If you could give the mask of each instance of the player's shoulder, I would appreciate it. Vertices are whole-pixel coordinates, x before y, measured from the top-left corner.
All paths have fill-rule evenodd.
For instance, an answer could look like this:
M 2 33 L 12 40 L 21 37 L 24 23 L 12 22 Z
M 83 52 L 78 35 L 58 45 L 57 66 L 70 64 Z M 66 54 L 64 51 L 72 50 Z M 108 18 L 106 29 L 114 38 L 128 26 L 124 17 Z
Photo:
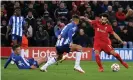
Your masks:
M 72 23 L 68 23 L 66 26 L 69 28 L 71 28 L 73 24 Z
M 112 25 L 111 24 L 107 24 L 107 27 L 112 28 Z

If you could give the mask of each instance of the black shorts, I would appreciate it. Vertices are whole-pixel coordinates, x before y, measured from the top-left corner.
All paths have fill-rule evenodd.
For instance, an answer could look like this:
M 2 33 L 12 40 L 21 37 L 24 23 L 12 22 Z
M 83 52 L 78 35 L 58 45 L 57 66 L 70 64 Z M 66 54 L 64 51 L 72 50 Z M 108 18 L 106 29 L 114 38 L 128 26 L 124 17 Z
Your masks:
M 56 46 L 56 50 L 58 55 L 60 55 L 64 53 L 64 52 L 69 53 L 70 51 L 69 44 L 61 46 Z

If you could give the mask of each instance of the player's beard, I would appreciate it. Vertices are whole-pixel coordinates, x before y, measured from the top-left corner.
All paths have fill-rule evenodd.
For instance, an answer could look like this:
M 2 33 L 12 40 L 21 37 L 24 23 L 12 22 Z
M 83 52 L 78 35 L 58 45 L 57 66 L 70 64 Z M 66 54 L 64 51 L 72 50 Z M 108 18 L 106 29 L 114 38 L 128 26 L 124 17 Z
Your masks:
M 103 26 L 104 25 L 108 22 L 102 22 Z

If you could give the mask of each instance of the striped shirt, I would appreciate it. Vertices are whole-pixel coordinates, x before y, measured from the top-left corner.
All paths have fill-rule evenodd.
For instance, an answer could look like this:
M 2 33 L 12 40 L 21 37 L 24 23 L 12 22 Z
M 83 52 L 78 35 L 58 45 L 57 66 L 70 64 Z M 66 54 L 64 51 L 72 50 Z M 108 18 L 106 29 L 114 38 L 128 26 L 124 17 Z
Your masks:
M 62 46 L 68 44 L 70 44 L 72 41 L 73 43 L 72 38 L 75 33 L 77 29 L 77 25 L 75 24 L 73 23 L 75 22 L 70 22 L 72 23 L 67 24 L 62 30 L 60 34 L 61 35 L 61 39 L 58 39 L 56 45 L 57 46 Z
M 17 36 L 22 36 L 23 31 L 23 27 L 25 23 L 25 21 L 24 17 L 20 16 L 12 16 L 9 21 L 9 24 L 8 25 L 12 26 L 12 34 L 19 35 Z

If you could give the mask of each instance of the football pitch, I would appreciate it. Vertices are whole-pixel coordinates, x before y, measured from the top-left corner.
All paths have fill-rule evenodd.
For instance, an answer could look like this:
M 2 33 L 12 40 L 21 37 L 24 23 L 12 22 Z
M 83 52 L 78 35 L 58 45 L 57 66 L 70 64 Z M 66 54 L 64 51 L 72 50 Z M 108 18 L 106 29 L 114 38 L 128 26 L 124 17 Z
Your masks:
M 116 63 L 117 63 L 120 64 L 120 71 L 118 72 L 112 72 L 110 66 L 115 62 L 108 62 L 103 62 L 103 64 L 105 71 L 103 72 L 98 72 L 96 63 L 94 62 L 96 61 L 81 61 L 81 67 L 87 72 L 84 74 L 80 73 L 73 70 L 74 62 L 75 61 L 63 61 L 65 62 L 58 64 L 60 65 L 53 65 L 48 68 L 48 72 L 40 72 L 39 69 L 33 70 L 20 70 L 15 66 L 17 65 L 13 65 L 9 64 L 7 68 L 8 69 L 5 69 L 3 68 L 6 61 L 6 59 L 2 59 L 1 62 L 1 79 L 4 80 L 133 80 L 133 62 L 128 62 L 129 66 L 130 66 L 129 69 L 127 69 L 122 66 L 119 62 L 116 62 Z

